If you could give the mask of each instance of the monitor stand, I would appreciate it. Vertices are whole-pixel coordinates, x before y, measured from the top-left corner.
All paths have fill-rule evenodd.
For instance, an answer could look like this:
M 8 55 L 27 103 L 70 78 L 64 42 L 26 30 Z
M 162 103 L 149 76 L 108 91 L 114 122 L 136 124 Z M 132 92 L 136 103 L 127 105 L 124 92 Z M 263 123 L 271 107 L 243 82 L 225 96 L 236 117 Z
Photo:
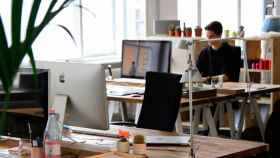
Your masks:
M 62 132 L 62 136 L 69 139 L 69 140 L 74 142 L 77 143 L 85 143 L 85 140 L 81 140 L 77 138 L 72 137 L 71 134 L 72 133 L 71 129 L 70 129 L 63 125 L 65 113 L 67 107 L 68 99 L 69 99 L 68 95 L 62 94 L 57 94 L 54 99 L 54 102 L 53 107 L 55 110 L 55 112 L 59 114 L 59 121 L 62 127 L 61 126 Z
M 68 95 L 62 94 L 57 94 L 54 99 L 53 107 L 55 110 L 55 112 L 59 114 L 59 122 L 62 124 L 64 122 L 64 118 L 67 104 L 69 98 Z

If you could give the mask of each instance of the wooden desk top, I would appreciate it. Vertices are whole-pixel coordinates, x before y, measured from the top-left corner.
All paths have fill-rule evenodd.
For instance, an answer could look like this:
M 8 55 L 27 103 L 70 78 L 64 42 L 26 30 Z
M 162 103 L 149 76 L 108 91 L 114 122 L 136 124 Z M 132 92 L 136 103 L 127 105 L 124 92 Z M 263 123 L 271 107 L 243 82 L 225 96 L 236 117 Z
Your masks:
M 195 147 L 198 147 L 197 156 L 200 158 L 240 158 L 249 156 L 253 156 L 260 153 L 268 151 L 268 145 L 264 143 L 248 141 L 238 140 L 234 140 L 221 138 L 201 136 L 194 136 L 194 143 Z M 97 136 L 90 135 L 78 134 L 72 134 L 73 138 L 81 138 L 86 141 L 82 143 L 76 143 L 63 141 L 62 146 L 63 148 L 74 152 L 75 150 L 79 152 L 77 153 L 80 155 L 98 154 L 108 152 L 116 149 L 115 144 L 105 144 L 109 141 L 114 143 L 119 139 L 113 138 L 109 138 Z M 148 146 L 147 156 L 150 158 L 186 158 L 188 155 L 189 147 L 183 146 Z M 168 132 L 130 127 L 111 126 L 110 130 L 105 132 L 114 132 L 118 129 L 127 130 L 133 135 L 137 134 L 141 134 L 153 136 L 166 135 L 177 135 L 173 132 Z M 17 139 L 12 138 L 12 141 L 0 141 L 0 147 L 8 148 L 13 147 L 17 145 Z M 106 142 L 102 144 L 99 143 Z
M 206 97 L 201 98 L 193 99 L 193 105 L 198 105 L 205 104 L 211 102 L 217 102 L 233 98 L 235 97 L 235 94 L 225 94 L 217 93 L 217 95 L 216 96 Z M 142 103 L 143 99 L 144 99 L 144 95 L 140 95 L 130 94 L 131 95 L 119 96 L 107 96 L 107 99 L 110 101 L 117 101 L 131 103 Z M 189 99 L 185 97 L 182 97 L 181 102 L 181 106 L 188 106 L 189 102 Z
M 40 107 L 35 107 L 33 108 L 12 108 L 4 109 L 0 109 L 0 112 L 5 111 L 9 113 L 15 113 L 29 115 L 39 117 L 44 117 L 44 113 L 43 115 L 44 109 Z
M 252 83 L 251 86 L 251 94 L 254 95 L 260 94 L 269 93 L 277 91 L 280 91 L 280 85 L 274 84 L 268 84 Z M 221 90 L 225 89 L 223 90 L 235 91 L 246 95 L 247 93 L 248 95 L 248 90 L 247 83 L 235 82 L 225 82 L 222 88 L 218 88 Z
M 193 105 L 198 105 L 205 104 L 211 102 L 217 102 L 230 99 L 235 97 L 238 96 L 248 96 L 246 83 L 234 82 L 224 82 L 223 87 L 218 89 L 218 92 L 216 96 L 201 98 L 197 99 L 193 99 Z M 251 87 L 251 94 L 254 95 L 273 92 L 278 91 L 280 91 L 280 85 L 264 84 L 253 83 Z M 113 101 L 118 101 L 132 103 L 142 103 L 144 97 L 143 95 L 139 95 L 131 94 L 132 95 L 118 96 L 107 96 L 107 99 Z M 181 105 L 186 106 L 188 106 L 188 98 L 183 97 L 181 100 Z M 110 84 L 119 85 L 117 81 L 113 82 L 109 82 L 108 84 Z M 126 86 L 131 86 L 129 83 L 125 82 Z M 122 82 L 121 84 L 123 86 L 124 86 Z M 142 86 L 144 86 L 143 83 Z M 134 82 L 133 85 L 134 87 Z M 138 85 L 139 86 L 142 84 Z
M 195 146 L 198 146 L 198 158 L 219 158 L 223 157 L 224 158 L 243 157 L 250 156 L 267 151 L 268 151 L 268 145 L 264 143 L 255 142 L 239 140 L 235 140 L 212 137 L 200 136 L 194 136 L 194 142 Z M 187 157 L 188 153 L 189 147 L 175 146 L 149 146 L 147 154 L 149 158 L 163 158 L 161 157 L 170 158 L 183 158 Z M 112 128 L 108 131 L 114 132 L 118 129 L 127 130 L 133 135 L 135 134 L 154 135 L 158 136 L 159 135 L 176 135 L 176 133 L 170 132 L 166 132 L 154 130 L 142 129 L 131 127 L 110 126 Z M 69 143 L 64 142 L 63 146 L 68 148 L 82 148 L 93 151 L 98 152 L 106 152 L 106 148 L 104 148 L 104 145 L 95 145 L 91 146 L 88 142 L 84 143 Z M 103 139 L 106 137 L 88 136 L 88 140 L 98 139 Z M 115 150 L 113 146 L 107 148 L 107 151 Z M 106 138 L 112 140 L 119 140 L 114 138 Z M 76 136 L 81 136 L 81 134 L 73 134 Z

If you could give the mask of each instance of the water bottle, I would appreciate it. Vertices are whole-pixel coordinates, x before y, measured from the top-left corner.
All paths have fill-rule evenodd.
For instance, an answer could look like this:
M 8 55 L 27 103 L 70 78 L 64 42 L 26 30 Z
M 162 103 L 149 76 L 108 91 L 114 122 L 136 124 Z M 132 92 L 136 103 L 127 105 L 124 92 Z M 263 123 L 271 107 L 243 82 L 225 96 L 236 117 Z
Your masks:
M 49 115 L 47 123 L 44 134 L 44 146 L 45 158 L 60 158 L 61 156 L 61 128 L 60 124 L 58 120 L 58 114 L 56 114 L 54 109 L 50 109 L 49 111 Z

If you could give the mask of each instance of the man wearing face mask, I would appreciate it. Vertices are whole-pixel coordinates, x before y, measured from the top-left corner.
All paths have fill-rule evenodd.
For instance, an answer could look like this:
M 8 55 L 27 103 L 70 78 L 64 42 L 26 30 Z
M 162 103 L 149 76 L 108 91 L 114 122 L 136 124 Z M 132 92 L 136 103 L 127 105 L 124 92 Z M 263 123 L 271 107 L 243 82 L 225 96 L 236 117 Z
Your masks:
M 241 52 L 240 47 L 234 47 L 225 42 L 220 40 L 221 36 L 222 36 L 223 28 L 221 23 L 217 21 L 213 21 L 205 27 L 206 33 L 207 38 L 210 40 L 209 43 L 208 47 L 204 48 L 201 52 L 197 61 L 197 67 L 200 72 L 204 78 L 205 77 L 211 79 L 211 77 L 219 75 L 224 75 L 223 80 L 226 81 L 239 81 L 240 65 L 241 58 L 240 56 Z

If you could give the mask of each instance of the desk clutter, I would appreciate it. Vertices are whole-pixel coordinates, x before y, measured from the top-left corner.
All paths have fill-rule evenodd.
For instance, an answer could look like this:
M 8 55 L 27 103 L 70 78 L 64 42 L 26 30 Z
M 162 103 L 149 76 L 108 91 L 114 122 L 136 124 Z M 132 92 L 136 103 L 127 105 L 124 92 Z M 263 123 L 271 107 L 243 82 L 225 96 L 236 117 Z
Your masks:
M 80 134 L 76 133 L 72 133 L 71 136 L 76 139 L 86 140 L 79 142 L 74 142 L 67 138 L 63 138 L 62 143 L 61 152 L 62 150 L 62 157 L 73 158 L 79 157 L 88 158 L 92 158 L 115 157 L 134 158 L 151 157 L 155 158 L 170 157 L 175 157 L 180 158 L 187 157 L 190 149 L 188 146 L 176 146 L 172 145 L 156 146 L 151 146 L 147 145 L 147 154 L 143 155 L 133 154 L 133 146 L 130 147 L 130 153 L 121 153 L 116 151 L 116 143 L 120 138 L 111 138 L 99 136 Z M 264 152 L 268 150 L 267 144 L 258 142 L 247 141 L 227 139 L 221 138 L 201 136 L 194 136 L 194 144 L 198 147 L 197 151 L 198 157 L 216 158 L 221 157 L 229 158 L 230 157 L 243 157 L 252 156 Z M 110 131 L 117 129 L 127 130 L 132 135 L 136 135 L 140 134 L 145 135 L 145 139 L 149 136 L 154 136 L 158 137 L 165 136 L 170 136 L 171 138 L 174 136 L 179 136 L 173 132 L 167 132 L 155 130 L 144 129 L 127 127 L 117 126 L 111 126 Z M 14 139 L 9 139 L 0 141 L 1 150 L 0 154 L 5 155 L 2 157 L 10 157 L 7 151 L 13 147 L 18 145 L 18 139 Z M 30 147 L 30 145 L 25 145 Z M 29 151 L 30 156 L 30 150 L 26 150 Z
M 212 88 L 211 85 L 201 84 L 194 84 L 193 87 L 193 95 L 192 93 L 193 99 L 203 98 L 216 96 L 217 94 L 217 90 L 216 88 Z M 183 97 L 187 97 L 187 99 L 189 95 L 188 91 L 188 87 L 184 88 L 183 89 Z
M 145 158 L 148 156 L 142 155 L 137 155 L 125 153 L 119 152 L 109 152 L 107 153 L 106 153 L 94 156 L 86 157 L 89 158 Z
M 143 87 L 127 86 L 123 86 L 111 85 L 107 85 L 107 95 L 110 96 L 121 96 L 133 94 L 137 94 L 141 95 L 144 94 L 145 88 Z

